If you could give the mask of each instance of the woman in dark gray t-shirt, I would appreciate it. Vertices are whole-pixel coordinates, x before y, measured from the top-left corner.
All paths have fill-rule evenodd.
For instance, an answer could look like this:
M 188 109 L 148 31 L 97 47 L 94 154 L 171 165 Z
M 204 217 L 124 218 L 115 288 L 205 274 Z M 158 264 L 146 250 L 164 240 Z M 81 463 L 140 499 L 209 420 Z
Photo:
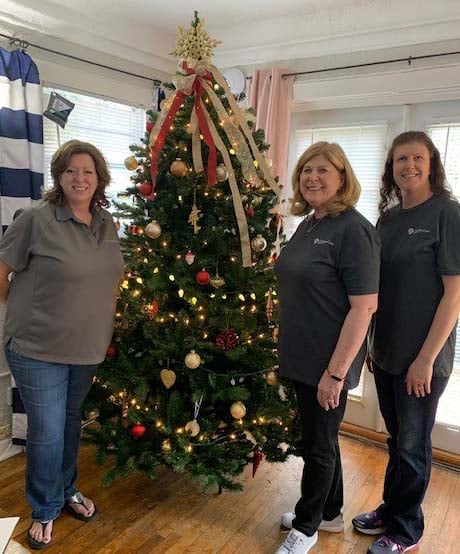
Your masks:
M 338 144 L 320 142 L 313 145 L 302 154 L 293 173 L 294 202 L 292 211 L 294 215 L 308 215 L 280 254 L 275 266 L 280 302 L 280 324 L 279 343 L 281 375 L 294 380 L 301 422 L 304 465 L 300 498 L 294 512 L 282 515 L 282 525 L 292 529 L 278 553 L 305 554 L 316 543 L 319 529 L 332 532 L 343 531 L 343 482 L 337 431 L 344 415 L 348 389 L 357 386 L 365 355 L 365 338 L 371 317 L 377 306 L 380 247 L 378 236 L 373 226 L 354 209 L 360 193 L 359 184 L 343 151 Z
M 431 432 L 435 421 L 437 405 L 453 367 L 455 343 L 455 329 L 460 306 L 460 205 L 450 196 L 439 153 L 426 133 L 410 131 L 395 138 L 387 157 L 381 190 L 380 219 L 377 227 L 382 243 L 379 307 L 371 331 L 371 358 L 381 411 L 388 431 L 389 460 L 385 478 L 382 504 L 373 511 L 358 515 L 352 520 L 356 530 L 368 534 L 385 534 L 368 549 L 370 554 L 405 552 L 416 548 L 423 534 L 424 523 L 421 505 L 428 485 L 431 467 Z
M 45 194 L 45 198 L 19 213 L 0 242 L 0 298 L 8 302 L 4 332 L 5 354 L 23 401 L 28 420 L 27 439 L 26 495 L 32 510 L 32 523 L 28 532 L 28 544 L 35 549 L 44 549 L 51 544 L 53 523 L 63 507 L 79 520 L 89 521 L 98 513 L 95 504 L 76 489 L 77 459 L 80 436 L 80 407 L 91 386 L 96 367 L 104 358 L 111 339 L 117 291 L 123 271 L 123 263 L 116 229 L 111 214 L 102 208 L 109 205 L 104 192 L 110 181 L 110 174 L 102 154 L 91 144 L 74 140 L 63 144 L 54 155 L 50 165 L 54 187 Z M 14 271 L 14 277 L 10 283 L 8 277 Z

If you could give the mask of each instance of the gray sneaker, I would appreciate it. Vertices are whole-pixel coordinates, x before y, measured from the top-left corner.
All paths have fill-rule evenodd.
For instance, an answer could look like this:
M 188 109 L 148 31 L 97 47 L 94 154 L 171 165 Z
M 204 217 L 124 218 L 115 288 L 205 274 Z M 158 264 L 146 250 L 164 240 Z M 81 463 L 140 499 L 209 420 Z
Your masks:
M 344 531 L 344 523 L 343 514 L 341 513 L 330 521 L 326 520 L 322 520 L 320 524 L 318 529 L 327 532 L 338 533 Z M 281 520 L 281 525 L 287 529 L 292 529 L 292 522 L 295 517 L 295 512 L 287 512 L 282 515 Z

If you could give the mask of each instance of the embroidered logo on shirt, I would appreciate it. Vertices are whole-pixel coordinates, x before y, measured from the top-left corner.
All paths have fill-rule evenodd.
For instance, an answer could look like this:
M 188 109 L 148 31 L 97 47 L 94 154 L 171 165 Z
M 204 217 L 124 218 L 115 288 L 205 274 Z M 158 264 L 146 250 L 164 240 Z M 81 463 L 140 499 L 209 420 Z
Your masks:
M 335 244 L 331 241 L 323 239 L 317 238 L 315 238 L 313 242 L 314 245 L 322 245 L 327 244 L 333 246 L 335 246 Z
M 410 227 L 412 228 L 408 228 L 408 234 L 411 235 L 417 234 L 420 233 L 429 233 L 430 231 L 429 229 L 419 228 L 414 228 Z

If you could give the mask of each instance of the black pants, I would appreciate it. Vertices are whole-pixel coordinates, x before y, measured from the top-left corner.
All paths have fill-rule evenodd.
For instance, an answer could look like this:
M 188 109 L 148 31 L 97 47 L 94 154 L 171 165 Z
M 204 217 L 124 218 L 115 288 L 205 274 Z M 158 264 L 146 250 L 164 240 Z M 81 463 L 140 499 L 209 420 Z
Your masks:
M 317 400 L 317 387 L 295 382 L 295 386 L 301 422 L 304 466 L 301 485 L 301 497 L 297 503 L 295 509 L 296 516 L 293 522 L 293 527 L 308 536 L 312 536 L 317 530 L 322 519 L 331 520 L 338 516 L 343 506 L 343 481 L 338 436 L 339 427 L 344 415 L 347 398 L 347 390 L 342 390 L 339 406 L 335 409 L 327 411 L 320 406 Z
M 383 496 L 383 502 L 377 509 L 378 514 L 387 524 L 386 535 L 395 542 L 407 546 L 417 543 L 423 534 L 424 526 L 424 519 L 421 506 L 430 478 L 432 456 L 431 433 L 435 421 L 437 405 L 448 381 L 448 377 L 432 377 L 431 394 L 418 398 L 413 394 L 409 396 L 406 390 L 405 375 L 390 375 L 373 364 L 374 373 L 380 409 L 390 436 L 388 442 L 389 460 L 385 476 Z

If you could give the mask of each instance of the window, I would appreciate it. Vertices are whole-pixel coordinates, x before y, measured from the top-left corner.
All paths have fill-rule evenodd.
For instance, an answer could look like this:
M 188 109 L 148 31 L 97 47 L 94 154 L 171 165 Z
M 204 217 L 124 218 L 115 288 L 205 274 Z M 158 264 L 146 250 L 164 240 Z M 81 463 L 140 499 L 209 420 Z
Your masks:
M 454 194 L 460 201 L 460 123 L 454 124 L 430 126 L 426 129 L 427 133 L 431 138 L 441 154 L 441 158 L 446 172 L 447 181 L 451 187 Z
M 112 182 L 107 192 L 109 199 L 116 198 L 116 194 L 126 189 L 130 184 L 130 175 L 124 165 L 124 159 L 130 155 L 129 145 L 139 143 L 145 132 L 145 111 L 139 108 L 98 98 L 56 89 L 52 89 L 76 104 L 64 129 L 58 128 L 56 124 L 44 116 L 45 168 L 45 187 L 51 187 L 50 161 L 59 144 L 71 139 L 77 139 L 92 143 L 99 148 L 108 161 L 112 177 Z M 47 105 L 51 89 L 44 87 L 44 105 Z
M 460 200 L 460 123 L 449 124 L 429 126 L 426 130 L 429 135 L 440 152 L 446 174 L 447 180 L 455 196 Z M 440 400 L 437 415 L 437 421 L 452 425 L 458 425 L 458 401 L 460 390 L 460 322 L 457 325 L 457 339 L 454 363 L 454 369 L 445 392 Z
M 341 146 L 346 154 L 361 185 L 361 195 L 357 207 L 359 211 L 373 223 L 377 221 L 378 213 L 379 189 L 383 166 L 386 154 L 385 142 L 387 133 L 387 125 L 381 125 L 359 126 L 298 130 L 295 135 L 295 159 L 297 160 L 305 149 L 315 142 L 320 141 L 336 142 Z

